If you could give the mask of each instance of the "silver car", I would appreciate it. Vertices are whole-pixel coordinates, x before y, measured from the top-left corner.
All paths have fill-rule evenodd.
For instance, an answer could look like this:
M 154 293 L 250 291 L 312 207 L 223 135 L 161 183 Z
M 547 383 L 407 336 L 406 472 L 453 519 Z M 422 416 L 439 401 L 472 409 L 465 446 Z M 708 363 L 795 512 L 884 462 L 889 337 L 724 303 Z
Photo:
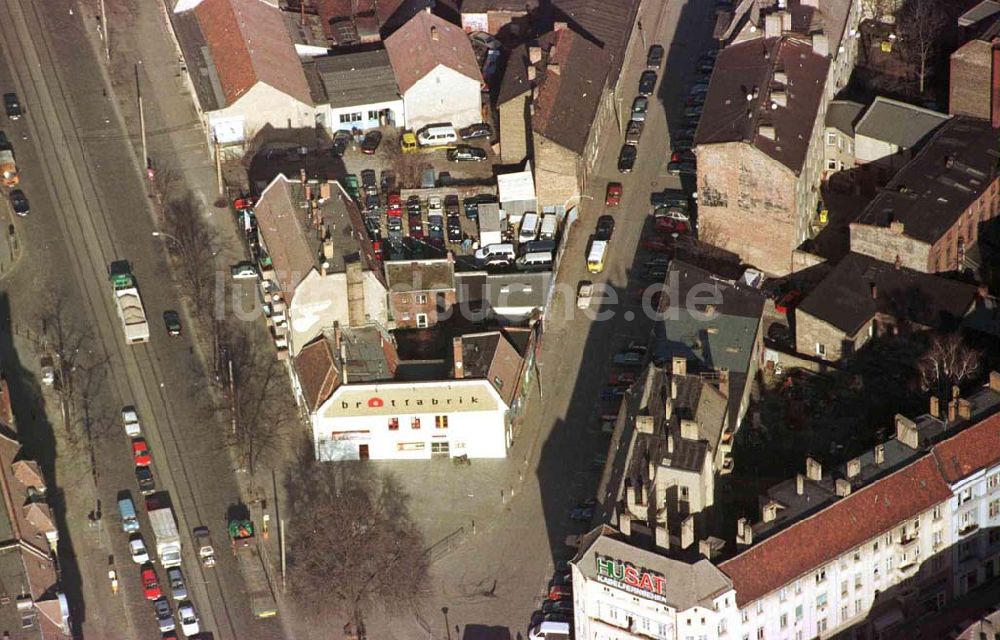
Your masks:
M 164 633 L 175 630 L 176 626 L 174 618 L 169 603 L 166 598 L 161 597 L 154 601 L 154 609 L 160 632 Z
M 167 576 L 171 591 L 173 600 L 186 600 L 188 597 L 185 581 L 180 567 L 172 567 L 167 569 Z

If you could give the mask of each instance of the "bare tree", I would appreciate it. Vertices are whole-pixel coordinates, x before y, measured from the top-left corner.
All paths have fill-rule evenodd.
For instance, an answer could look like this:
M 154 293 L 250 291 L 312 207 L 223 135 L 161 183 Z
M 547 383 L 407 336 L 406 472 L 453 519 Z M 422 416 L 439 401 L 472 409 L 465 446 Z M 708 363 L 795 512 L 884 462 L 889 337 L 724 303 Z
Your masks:
M 947 17 L 939 0 L 908 0 L 901 10 L 899 16 L 899 44 L 905 57 L 915 70 L 918 80 L 920 94 L 924 93 L 929 62 L 940 43 L 942 29 L 946 24 Z
M 862 19 L 870 19 L 876 22 L 883 22 L 888 16 L 893 15 L 899 7 L 899 0 L 861 0 Z
M 934 336 L 928 349 L 921 358 L 918 364 L 922 387 L 925 391 L 932 390 L 942 398 L 952 386 L 959 385 L 973 377 L 979 370 L 981 363 L 981 352 L 967 345 L 959 333 Z
M 168 245 L 181 277 L 182 294 L 190 300 L 192 312 L 203 322 L 210 322 L 215 305 L 215 284 L 218 276 L 214 258 L 223 247 L 217 233 L 204 218 L 202 208 L 193 194 L 189 191 L 166 202 L 164 206 L 164 227 L 167 234 Z
M 290 586 L 297 600 L 306 604 L 315 612 L 333 611 L 346 623 L 362 629 L 365 614 L 376 608 L 414 609 L 426 596 L 429 566 L 422 535 L 410 515 L 408 494 L 393 476 L 362 463 L 318 463 L 308 449 L 288 476 L 287 487 L 290 502 L 289 539 L 289 558 Z

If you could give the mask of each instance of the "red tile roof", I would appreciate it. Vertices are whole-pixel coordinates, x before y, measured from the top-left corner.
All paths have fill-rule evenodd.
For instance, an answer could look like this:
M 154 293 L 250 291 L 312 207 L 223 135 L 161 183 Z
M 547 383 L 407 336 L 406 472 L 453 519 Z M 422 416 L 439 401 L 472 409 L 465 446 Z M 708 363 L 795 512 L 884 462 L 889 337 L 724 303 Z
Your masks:
M 934 455 L 928 454 L 907 466 L 859 490 L 753 546 L 718 567 L 731 578 L 736 591 L 737 604 L 741 607 L 793 581 L 800 576 L 816 570 L 859 545 L 893 528 L 903 521 L 927 510 L 951 497 L 951 490 L 938 468 Z
M 194 10 L 209 49 L 224 93 L 226 106 L 231 106 L 259 82 L 266 84 L 306 104 L 313 104 L 304 71 L 285 26 L 280 10 L 260 0 L 203 0 Z
M 935 445 L 933 450 L 942 474 L 948 482 L 954 484 L 978 470 L 997 464 L 1000 460 L 1000 414 L 996 414 Z
M 444 65 L 478 82 L 482 82 L 482 76 L 468 35 L 459 27 L 427 12 L 420 12 L 385 40 L 385 46 L 395 71 L 400 92 L 404 93 L 439 65 Z
M 331 342 L 325 335 L 320 335 L 317 339 L 304 347 L 295 358 L 295 368 L 306 403 L 311 411 L 315 411 L 332 394 L 339 379 L 338 372 L 335 365 L 335 359 Z

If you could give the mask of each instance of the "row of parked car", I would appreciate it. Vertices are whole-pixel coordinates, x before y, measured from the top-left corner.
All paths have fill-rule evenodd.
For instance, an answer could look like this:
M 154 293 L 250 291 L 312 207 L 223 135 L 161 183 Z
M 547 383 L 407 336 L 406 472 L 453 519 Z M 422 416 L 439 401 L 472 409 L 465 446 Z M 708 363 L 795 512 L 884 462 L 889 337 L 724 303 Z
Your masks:
M 638 94 L 633 100 L 630 112 L 630 119 L 626 128 L 625 141 L 619 153 L 618 170 L 622 173 L 630 173 L 634 167 L 637 156 L 637 147 L 643 133 L 650 97 L 654 94 L 658 79 L 658 71 L 663 61 L 664 51 L 662 45 L 654 44 L 648 50 L 646 63 L 647 69 L 641 74 L 638 86 Z
M 672 136 L 671 149 L 671 157 L 666 170 L 672 175 L 694 175 L 696 171 L 695 157 L 692 150 L 693 142 L 708 91 L 709 81 L 715 62 L 718 53 L 718 49 L 711 49 L 701 56 L 696 65 L 696 76 L 691 86 L 684 106 L 682 127 Z

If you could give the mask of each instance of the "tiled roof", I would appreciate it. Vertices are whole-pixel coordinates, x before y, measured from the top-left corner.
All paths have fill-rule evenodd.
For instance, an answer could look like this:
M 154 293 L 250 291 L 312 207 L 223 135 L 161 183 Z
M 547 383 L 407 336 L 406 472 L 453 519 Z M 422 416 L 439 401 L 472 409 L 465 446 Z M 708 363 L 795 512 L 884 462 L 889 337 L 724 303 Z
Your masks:
M 307 239 L 304 218 L 304 212 L 299 209 L 293 195 L 291 180 L 279 175 L 262 193 L 254 210 L 260 234 L 270 257 L 281 289 L 289 300 L 300 282 L 314 269 L 317 255 Z
M 831 100 L 828 105 L 825 126 L 834 128 L 851 137 L 855 136 L 855 124 L 859 116 L 864 110 L 865 106 L 859 103 L 847 100 Z
M 526 44 L 521 44 L 513 49 L 508 56 L 502 79 L 497 95 L 497 105 L 501 105 L 514 98 L 529 92 L 531 88 L 528 78 L 528 48 Z
M 225 106 L 232 105 L 259 82 L 264 83 L 305 104 L 311 104 L 311 94 L 302 66 L 286 28 L 279 9 L 260 0 L 204 0 L 194 9 L 215 65 L 225 97 Z
M 996 414 L 935 445 L 933 451 L 942 474 L 948 482 L 954 484 L 977 471 L 997 464 L 1000 460 L 1000 414 Z
M 829 58 L 814 53 L 810 44 L 790 37 L 764 39 L 760 38 L 731 45 L 721 50 L 711 77 L 708 93 L 695 138 L 695 146 L 733 142 L 747 142 L 797 174 L 803 169 L 830 62 Z M 762 126 L 773 126 L 774 140 L 760 134 Z M 778 82 L 784 73 L 788 82 Z
M 579 154 L 583 152 L 595 117 L 608 72 L 607 52 L 569 29 L 562 29 L 544 37 L 542 41 L 542 48 L 548 51 L 541 64 L 537 77 L 538 92 L 531 120 L 533 130 L 548 139 Z
M 502 12 L 529 12 L 535 10 L 538 6 L 538 0 L 463 0 L 461 3 L 461 13 L 484 13 L 493 11 Z
M 848 335 L 853 335 L 878 313 L 934 328 L 947 328 L 961 319 L 976 300 L 977 290 L 975 286 L 939 276 L 892 265 L 861 254 L 851 252 L 834 269 L 799 305 L 799 310 L 834 326 Z
M 483 378 L 489 381 L 506 403 L 510 406 L 517 388 L 519 374 L 524 360 L 503 333 L 497 331 L 485 333 L 462 335 L 464 378 Z
M 959 217 L 998 177 L 996 150 L 997 131 L 985 120 L 956 115 L 938 128 L 924 144 L 920 151 L 895 175 L 886 187 L 868 205 L 856 221 L 862 224 L 887 227 L 892 222 L 902 222 L 906 236 L 931 244 L 935 243 L 955 224 Z
M 323 334 L 303 347 L 295 359 L 295 369 L 305 401 L 310 411 L 315 411 L 333 392 L 339 378 L 335 365 L 335 358 L 331 343 Z
M 404 93 L 439 65 L 443 65 L 478 82 L 483 79 L 467 34 L 459 27 L 427 12 L 420 12 L 384 41 L 395 72 L 400 91 Z
M 738 606 L 742 607 L 806 574 L 817 570 L 841 555 L 893 528 L 903 521 L 917 515 L 950 498 L 953 493 L 939 471 L 934 456 L 926 455 L 913 463 L 851 494 L 819 512 L 796 523 L 751 547 L 733 558 L 720 564 L 719 568 L 733 580 Z
M 571 29 L 583 35 L 589 40 L 601 46 L 609 57 L 614 58 L 619 68 L 640 0 L 614 0 L 614 10 L 610 10 L 607 0 L 551 0 L 551 16 L 554 21 L 566 22 Z
M 374 50 L 354 53 L 344 53 L 314 58 L 309 64 L 315 68 L 330 106 L 334 108 L 362 106 L 382 102 L 390 102 L 398 99 L 399 93 L 394 72 L 387 53 L 383 48 Z
M 878 96 L 860 119 L 856 122 L 855 131 L 858 136 L 864 136 L 893 144 L 901 148 L 910 149 L 948 120 L 950 116 L 895 100 Z

